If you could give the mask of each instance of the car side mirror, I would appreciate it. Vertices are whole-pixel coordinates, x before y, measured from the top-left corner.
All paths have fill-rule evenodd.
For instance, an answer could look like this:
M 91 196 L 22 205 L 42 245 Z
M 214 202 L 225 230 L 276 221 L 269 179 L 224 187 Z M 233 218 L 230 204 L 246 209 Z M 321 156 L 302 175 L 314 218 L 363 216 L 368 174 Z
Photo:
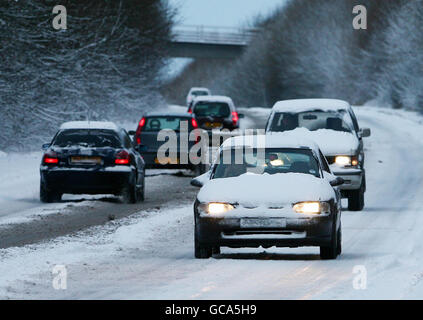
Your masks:
M 190 183 L 193 186 L 201 188 L 206 182 L 210 179 L 211 171 L 209 171 L 197 177 L 192 179 Z
M 366 138 L 371 136 L 371 129 L 369 128 L 364 128 L 359 131 L 359 136 L 362 138 Z
M 44 144 L 42 146 L 42 150 L 47 150 L 50 146 L 52 144 L 49 143 Z
M 128 134 L 131 136 L 135 136 L 136 132 L 137 131 L 131 130 L 127 132 L 129 133 Z
M 241 119 L 245 118 L 245 115 L 243 114 L 238 114 L 238 118 Z
M 343 185 L 345 182 L 345 180 L 343 178 L 339 177 L 337 177 L 337 178 L 331 181 L 330 180 L 330 185 L 333 187 L 335 187 Z

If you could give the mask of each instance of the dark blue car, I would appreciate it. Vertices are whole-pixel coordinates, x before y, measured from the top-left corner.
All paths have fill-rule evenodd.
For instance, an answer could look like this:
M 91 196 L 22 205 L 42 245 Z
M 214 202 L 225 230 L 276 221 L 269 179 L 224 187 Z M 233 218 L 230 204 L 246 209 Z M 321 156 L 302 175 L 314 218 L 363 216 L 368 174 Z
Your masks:
M 127 132 L 123 129 L 110 122 L 84 122 L 68 122 L 62 125 L 50 144 L 43 145 L 44 153 L 40 169 L 41 180 L 40 185 L 40 201 L 45 202 L 52 202 L 59 201 L 64 193 L 73 194 L 107 194 L 122 195 L 124 203 L 134 203 L 144 200 L 145 178 L 145 164 L 141 155 L 137 152 L 133 143 Z

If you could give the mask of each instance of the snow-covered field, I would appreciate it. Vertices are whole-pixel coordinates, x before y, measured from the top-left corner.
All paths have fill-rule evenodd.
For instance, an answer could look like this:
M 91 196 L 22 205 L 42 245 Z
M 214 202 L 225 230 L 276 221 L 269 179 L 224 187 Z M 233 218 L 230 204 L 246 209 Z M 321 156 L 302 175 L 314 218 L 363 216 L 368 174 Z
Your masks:
M 423 204 L 423 117 L 410 112 L 367 107 L 356 108 L 361 126 L 372 128 L 372 137 L 365 140 L 368 190 L 366 197 L 366 209 L 362 212 L 344 212 L 342 217 L 343 231 L 343 254 L 335 261 L 320 261 L 318 248 L 280 249 L 223 249 L 222 254 L 207 260 L 195 260 L 193 256 L 193 216 L 191 206 L 178 206 L 173 209 L 146 211 L 72 236 L 58 238 L 44 243 L 0 250 L 0 298 L 99 299 L 369 299 L 423 298 L 423 218 L 421 211 Z M 32 171 L 38 169 L 40 154 L 20 155 L 0 155 L 0 220 L 26 216 L 25 211 L 45 210 L 49 207 L 38 203 L 38 175 Z M 52 271 L 55 265 L 65 265 L 67 272 L 67 290 L 55 290 L 52 285 L 53 277 Z M 362 289 L 357 288 L 356 283 L 366 286 Z M 17 172 L 8 169 L 18 167 Z

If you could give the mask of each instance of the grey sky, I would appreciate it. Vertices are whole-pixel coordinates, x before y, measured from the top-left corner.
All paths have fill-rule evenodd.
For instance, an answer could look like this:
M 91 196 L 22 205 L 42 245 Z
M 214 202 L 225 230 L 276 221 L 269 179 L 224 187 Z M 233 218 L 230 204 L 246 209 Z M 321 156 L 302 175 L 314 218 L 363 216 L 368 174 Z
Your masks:
M 266 15 L 279 6 L 285 3 L 287 0 L 169 0 L 170 4 L 179 9 L 179 17 L 178 15 L 179 24 L 188 25 L 198 25 L 213 26 L 234 27 L 239 26 L 249 21 L 258 15 Z

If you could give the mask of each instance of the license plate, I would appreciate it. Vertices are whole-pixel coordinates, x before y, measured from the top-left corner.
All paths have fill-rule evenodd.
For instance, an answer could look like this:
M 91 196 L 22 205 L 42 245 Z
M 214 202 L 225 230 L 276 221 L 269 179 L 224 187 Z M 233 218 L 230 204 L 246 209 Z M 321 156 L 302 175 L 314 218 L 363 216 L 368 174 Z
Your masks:
M 71 158 L 71 164 L 84 165 L 92 165 L 101 164 L 102 160 L 101 161 L 101 157 L 97 157 L 79 156 L 74 156 L 72 157 Z
M 173 158 L 165 157 L 160 159 L 161 161 L 157 158 L 155 158 L 155 163 L 158 164 L 163 164 L 161 165 L 169 164 L 174 165 L 179 164 L 179 158 Z
M 276 218 L 262 219 L 264 218 L 257 218 L 255 219 L 241 219 L 240 226 L 242 228 L 286 228 L 286 219 Z
M 206 122 L 205 125 L 207 128 L 219 128 L 223 125 L 221 123 L 213 122 L 214 123 L 208 122 Z

